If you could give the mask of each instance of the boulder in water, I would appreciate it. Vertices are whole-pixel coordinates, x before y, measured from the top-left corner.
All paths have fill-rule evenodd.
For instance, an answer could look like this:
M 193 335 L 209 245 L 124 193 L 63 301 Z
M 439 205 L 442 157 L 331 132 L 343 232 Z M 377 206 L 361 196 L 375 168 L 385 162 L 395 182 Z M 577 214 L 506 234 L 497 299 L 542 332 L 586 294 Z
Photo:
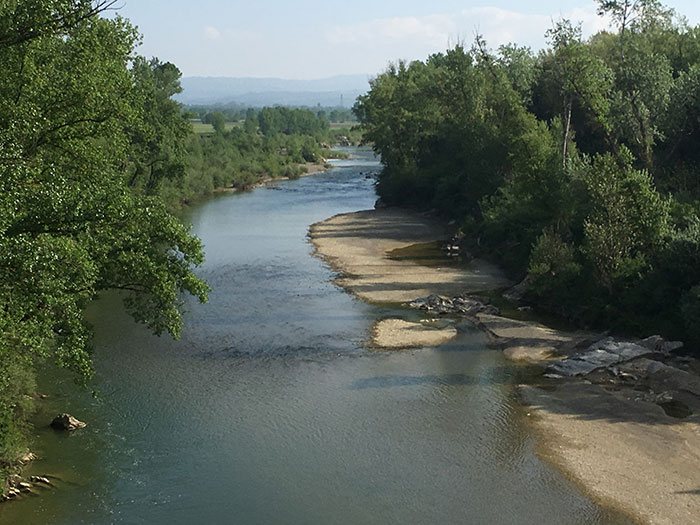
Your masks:
M 51 424 L 54 429 L 60 430 L 71 431 L 85 427 L 87 424 L 66 413 L 62 413 L 55 417 Z

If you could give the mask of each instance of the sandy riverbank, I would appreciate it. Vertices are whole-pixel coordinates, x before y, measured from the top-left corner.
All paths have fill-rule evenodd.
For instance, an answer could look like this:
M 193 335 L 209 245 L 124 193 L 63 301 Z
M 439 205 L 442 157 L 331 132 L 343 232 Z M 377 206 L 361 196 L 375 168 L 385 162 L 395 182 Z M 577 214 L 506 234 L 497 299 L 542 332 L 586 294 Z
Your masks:
M 390 208 L 339 215 L 313 225 L 310 230 L 310 236 L 319 254 L 340 274 L 337 283 L 350 292 L 367 301 L 378 303 L 400 303 L 431 294 L 447 295 L 488 290 L 506 286 L 510 283 L 496 267 L 484 261 L 474 260 L 467 269 L 450 266 L 424 266 L 408 260 L 394 259 L 386 256 L 389 252 L 416 244 L 449 238 L 454 232 L 443 224 L 427 217 L 400 209 Z
M 407 260 L 388 258 L 388 252 L 422 243 L 449 238 L 453 232 L 437 221 L 403 210 L 390 208 L 339 215 L 311 226 L 310 236 L 320 256 L 340 273 L 336 283 L 365 301 L 376 303 L 401 303 L 434 293 L 446 295 L 495 289 L 510 284 L 497 268 L 483 261 L 474 260 L 467 271 L 453 266 L 423 266 Z M 378 322 L 373 329 L 372 345 L 383 348 L 401 348 L 437 345 L 452 339 L 458 332 L 454 327 L 407 321 L 402 319 L 385 319 Z
M 528 411 L 530 422 L 542 437 L 539 449 L 541 456 L 555 464 L 581 486 L 583 490 L 602 503 L 619 508 L 647 523 L 700 523 L 700 421 L 694 416 L 682 421 L 666 415 L 659 405 L 630 397 L 630 391 L 609 389 L 578 379 L 536 386 L 520 386 L 520 393 Z M 482 261 L 476 261 L 469 267 L 446 267 L 424 266 L 408 260 L 395 260 L 387 256 L 388 252 L 414 244 L 449 238 L 451 232 L 442 224 L 421 215 L 398 209 L 383 209 L 340 215 L 312 226 L 310 236 L 319 254 L 339 273 L 338 284 L 362 299 L 377 303 L 398 303 L 433 294 L 448 296 L 500 288 L 509 284 L 498 269 Z M 479 314 L 476 322 L 511 359 L 539 363 L 595 335 L 562 332 L 534 323 L 514 321 L 497 316 Z M 380 321 L 374 329 L 374 344 L 379 347 L 394 348 L 442 343 L 456 333 L 448 327 L 433 328 L 429 323 L 413 323 L 396 319 Z

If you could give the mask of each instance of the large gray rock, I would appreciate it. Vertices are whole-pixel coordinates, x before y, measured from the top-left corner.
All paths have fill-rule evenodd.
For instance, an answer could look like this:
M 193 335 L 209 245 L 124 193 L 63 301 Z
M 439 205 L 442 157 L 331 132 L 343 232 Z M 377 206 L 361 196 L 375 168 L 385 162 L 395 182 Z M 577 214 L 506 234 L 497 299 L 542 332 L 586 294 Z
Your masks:
M 72 431 L 77 429 L 84 428 L 87 424 L 66 413 L 62 413 L 55 417 L 51 424 L 52 427 L 58 430 Z
M 683 347 L 683 343 L 679 341 L 667 341 L 658 335 L 654 335 L 639 341 L 638 344 L 653 351 L 668 354 Z
M 531 278 L 528 274 L 525 279 L 518 284 L 507 290 L 503 293 L 503 297 L 508 300 L 514 302 L 520 302 L 529 289 L 531 285 Z
M 653 353 L 650 349 L 635 343 L 615 341 L 611 336 L 597 342 L 590 346 L 585 352 L 550 365 L 547 369 L 547 373 L 565 376 L 577 376 L 586 375 L 600 368 L 605 368 L 622 363 Z

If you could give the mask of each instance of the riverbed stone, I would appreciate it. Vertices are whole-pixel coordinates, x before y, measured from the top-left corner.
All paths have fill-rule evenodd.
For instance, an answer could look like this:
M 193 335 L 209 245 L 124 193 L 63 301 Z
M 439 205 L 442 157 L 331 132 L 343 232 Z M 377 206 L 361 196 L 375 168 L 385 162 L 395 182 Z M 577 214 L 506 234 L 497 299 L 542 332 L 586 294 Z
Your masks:
M 528 291 L 531 286 L 532 281 L 530 276 L 528 275 L 519 283 L 507 290 L 503 293 L 503 297 L 508 300 L 512 302 L 520 302 Z
M 530 344 L 526 345 L 520 345 L 508 346 L 503 353 L 507 359 L 514 361 L 537 363 L 550 358 L 556 353 L 556 349 L 551 346 L 534 346 Z
M 606 368 L 652 354 L 654 350 L 636 343 L 621 341 L 617 341 L 611 337 L 607 337 L 592 344 L 585 352 L 552 364 L 547 368 L 547 372 L 567 376 L 579 376 L 586 375 L 600 368 Z
M 51 486 L 53 484 L 49 478 L 45 476 L 32 476 L 29 478 L 31 482 L 36 483 L 40 483 Z
M 30 452 L 27 452 L 21 456 L 18 461 L 19 464 L 24 465 L 25 465 L 37 459 L 37 457 L 34 453 Z
M 52 427 L 58 430 L 72 431 L 78 429 L 86 427 L 86 423 L 82 422 L 71 415 L 66 413 L 58 414 L 51 423 Z
M 641 340 L 636 343 L 655 352 L 667 354 L 680 349 L 684 347 L 684 343 L 680 341 L 666 341 L 659 335 L 653 335 Z

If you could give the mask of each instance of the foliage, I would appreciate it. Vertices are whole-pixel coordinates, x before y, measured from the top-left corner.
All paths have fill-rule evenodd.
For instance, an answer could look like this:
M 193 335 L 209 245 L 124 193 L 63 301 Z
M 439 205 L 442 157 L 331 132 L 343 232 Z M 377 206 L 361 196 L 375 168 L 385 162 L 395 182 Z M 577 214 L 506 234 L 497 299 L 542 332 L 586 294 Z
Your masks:
M 700 243 L 698 205 L 700 201 L 700 125 L 700 29 L 673 22 L 673 12 L 655 0 L 633 2 L 598 1 L 600 13 L 611 15 L 618 32 L 602 32 L 584 41 L 578 26 L 566 20 L 557 21 L 547 34 L 551 46 L 536 56 L 512 43 L 492 53 L 479 36 L 470 51 L 461 46 L 419 61 L 391 65 L 370 83 L 370 92 L 359 98 L 354 108 L 367 140 L 381 156 L 384 167 L 376 188 L 385 202 L 435 209 L 446 217 L 456 219 L 470 235 L 471 249 L 498 260 L 516 279 L 531 275 L 530 297 L 546 309 L 580 322 L 640 332 L 653 329 L 700 343 L 696 322 L 700 306 Z
M 283 130 L 267 128 L 268 134 L 264 135 L 258 132 L 257 117 L 250 117 L 255 119 L 255 125 L 249 124 L 254 120 L 247 119 L 243 126 L 220 130 L 214 134 L 190 134 L 185 141 L 186 165 L 183 176 L 168 179 L 161 184 L 160 193 L 170 207 L 175 207 L 223 188 L 248 189 L 268 178 L 298 178 L 301 174 L 301 164 L 322 162 L 327 150 L 322 150 L 320 142 L 327 138 L 327 122 L 310 112 L 299 113 L 285 108 L 264 108 L 260 113 L 266 119 L 290 117 Z
M 86 379 L 91 375 L 91 331 L 83 316 L 84 309 L 102 290 L 124 290 L 125 306 L 135 320 L 149 326 L 157 334 L 167 331 L 176 338 L 182 329 L 181 295 L 186 292 L 205 302 L 208 288 L 192 271 L 203 262 L 202 245 L 166 208 L 158 192 L 162 184 L 180 179 L 184 173 L 184 138 L 191 132 L 180 108 L 170 97 L 179 91 L 179 71 L 171 64 L 146 60 L 133 54 L 139 37 L 131 25 L 120 17 L 109 20 L 98 15 L 114 2 L 73 0 L 35 0 L 0 3 L 0 170 L 0 430 L 0 456 L 8 463 L 17 447 L 17 422 L 21 415 L 23 397 L 31 388 L 31 370 L 35 362 L 49 357 Z

